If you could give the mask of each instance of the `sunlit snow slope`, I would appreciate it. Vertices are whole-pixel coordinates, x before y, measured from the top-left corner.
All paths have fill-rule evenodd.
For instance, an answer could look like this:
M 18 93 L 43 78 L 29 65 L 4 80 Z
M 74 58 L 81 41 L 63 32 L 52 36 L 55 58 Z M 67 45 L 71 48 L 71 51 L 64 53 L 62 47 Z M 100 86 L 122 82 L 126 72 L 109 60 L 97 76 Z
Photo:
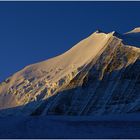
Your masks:
M 140 49 L 138 48 L 140 45 L 140 41 L 138 40 L 140 31 L 138 27 L 136 29 L 129 32 L 123 35 L 119 35 L 119 37 L 117 32 L 105 33 L 97 31 L 88 37 L 77 44 L 69 50 L 63 54 L 54 58 L 38 63 L 28 66 L 13 75 L 0 84 L 0 107 L 2 113 L 6 111 L 6 113 L 12 111 L 10 112 L 14 114 L 11 108 L 18 109 L 18 113 L 34 115 L 49 115 L 53 114 L 70 115 L 93 115 L 98 114 L 119 113 L 138 112 L 140 108 L 140 102 L 139 104 L 140 96 L 140 74 L 139 76 L 140 68 Z

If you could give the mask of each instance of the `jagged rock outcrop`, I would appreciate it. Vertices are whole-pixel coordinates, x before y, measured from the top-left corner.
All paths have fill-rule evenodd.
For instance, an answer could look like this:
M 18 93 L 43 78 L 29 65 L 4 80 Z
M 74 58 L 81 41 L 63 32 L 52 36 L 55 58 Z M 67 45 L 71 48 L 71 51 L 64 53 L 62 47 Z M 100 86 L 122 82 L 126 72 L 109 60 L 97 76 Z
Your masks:
M 24 114 L 37 115 L 95 115 L 99 114 L 122 113 L 126 113 L 139 112 L 140 108 L 140 92 L 140 49 L 135 46 L 130 46 L 127 41 L 127 36 L 118 34 L 117 32 L 105 33 L 97 31 L 87 38 L 82 41 L 76 45 L 71 49 L 65 53 L 61 55 L 43 62 L 31 65 L 26 67 L 9 78 L 0 84 L 0 108 L 3 109 L 21 106 L 18 112 Z M 130 36 L 128 40 L 130 41 Z

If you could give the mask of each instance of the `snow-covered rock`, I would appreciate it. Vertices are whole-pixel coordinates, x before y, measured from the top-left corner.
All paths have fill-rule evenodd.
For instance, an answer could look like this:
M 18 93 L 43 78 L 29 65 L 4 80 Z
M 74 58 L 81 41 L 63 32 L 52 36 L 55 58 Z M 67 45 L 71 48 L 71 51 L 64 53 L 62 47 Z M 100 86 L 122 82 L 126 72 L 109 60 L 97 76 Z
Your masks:
M 138 41 L 137 36 L 130 37 L 130 35 L 134 33 L 139 35 L 139 31 L 135 29 L 135 30 L 122 35 L 115 32 L 108 33 L 104 33 L 100 31 L 96 31 L 88 37 L 77 44 L 65 53 L 61 55 L 45 61 L 27 66 L 22 70 L 16 73 L 10 77 L 0 84 L 0 109 L 2 109 L 1 114 L 16 114 L 12 111 L 15 110 L 17 114 L 46 115 L 50 114 L 73 115 L 95 115 L 100 114 L 119 113 L 138 112 L 140 108 L 139 102 L 140 98 L 139 94 L 140 86 L 140 77 L 139 73 L 140 69 L 140 50 L 138 45 L 132 47 L 129 42 L 131 39 L 131 43 L 135 42 L 140 45 L 140 41 Z

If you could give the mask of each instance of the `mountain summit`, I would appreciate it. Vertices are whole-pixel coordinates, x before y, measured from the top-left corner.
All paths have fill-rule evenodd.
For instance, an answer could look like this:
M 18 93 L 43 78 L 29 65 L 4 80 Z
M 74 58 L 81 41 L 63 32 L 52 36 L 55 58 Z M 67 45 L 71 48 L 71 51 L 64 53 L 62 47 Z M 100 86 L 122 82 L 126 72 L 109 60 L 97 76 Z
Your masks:
M 45 61 L 27 66 L 22 70 L 16 73 L 10 77 L 0 84 L 0 109 L 2 109 L 1 114 L 5 114 L 9 113 L 8 108 L 10 108 L 12 114 L 15 109 L 18 109 L 17 114 L 40 115 L 54 114 L 69 115 L 88 115 L 120 113 L 124 113 L 139 112 L 140 108 L 139 102 L 140 98 L 139 95 L 140 85 L 140 77 L 139 73 L 140 69 L 140 47 L 139 49 L 140 41 L 138 41 L 138 36 L 130 36 L 130 33 L 135 32 L 139 32 L 139 28 L 137 28 L 124 35 L 118 34 L 116 36 L 116 32 L 106 33 L 99 31 L 95 32 L 85 39 L 81 41 L 65 53 L 61 55 Z
M 129 33 L 140 33 L 140 27 L 136 27 L 138 28 L 135 28 L 132 30 L 128 32 L 127 31 L 127 35 Z

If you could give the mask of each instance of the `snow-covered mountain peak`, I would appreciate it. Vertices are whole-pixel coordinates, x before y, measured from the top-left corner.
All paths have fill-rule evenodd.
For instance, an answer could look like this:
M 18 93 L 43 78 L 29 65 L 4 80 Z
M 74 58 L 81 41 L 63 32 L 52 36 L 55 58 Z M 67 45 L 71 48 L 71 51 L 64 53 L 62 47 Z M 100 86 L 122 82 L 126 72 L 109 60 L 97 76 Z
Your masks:
M 123 42 L 126 44 L 133 46 L 139 47 L 140 49 L 140 40 L 139 42 L 140 38 L 140 27 L 136 27 L 138 28 L 135 28 L 132 30 L 128 32 L 123 35 L 122 36 Z
M 113 35 L 117 33 L 116 31 L 106 32 L 102 30 L 98 29 L 92 34 L 97 33 L 103 33 L 107 35 L 108 34 L 112 34 Z
M 138 28 L 135 28 L 132 30 L 126 33 L 126 34 L 135 33 L 140 33 L 140 27 L 136 27 Z
M 140 32 L 140 27 L 138 27 L 134 29 L 133 32 Z
M 3 82 L 0 86 L 0 94 L 2 94 L 6 95 L 8 99 L 6 100 L 10 100 L 7 106 L 7 103 L 0 103 L 0 108 L 6 108 L 9 106 L 11 107 L 17 105 L 25 104 L 33 100 L 39 100 L 35 98 L 37 97 L 41 94 L 42 90 L 47 90 L 47 94 L 42 97 L 42 99 L 51 96 L 55 93 L 57 92 L 58 88 L 60 88 L 69 82 L 74 76 L 78 74 L 82 67 L 86 66 L 89 62 L 95 58 L 99 57 L 100 55 L 104 50 L 105 49 L 108 42 L 112 36 L 112 33 L 107 34 L 103 33 L 98 33 L 94 32 L 94 33 L 85 39 L 81 41 L 69 50 L 61 55 L 45 61 L 27 66 L 22 70 L 16 73 L 7 80 L 9 82 Z M 19 98 L 14 98 L 16 94 Z
M 30 110 L 34 110 L 38 105 L 44 101 L 53 97 L 59 93 L 64 91 L 68 91 L 69 95 L 78 92 L 73 89 L 80 87 L 83 93 L 83 87 L 88 87 L 89 81 L 93 82 L 94 87 L 92 87 L 94 92 L 94 89 L 100 81 L 104 80 L 104 77 L 109 74 L 118 71 L 118 72 L 127 67 L 134 64 L 139 58 L 140 54 L 140 49 L 135 47 L 130 46 L 130 44 L 123 44 L 123 38 L 119 38 L 120 34 L 114 31 L 109 33 L 105 33 L 100 31 L 96 31 L 88 37 L 72 47 L 71 49 L 60 55 L 50 59 L 34 64 L 28 66 L 16 73 L 0 84 L 0 108 L 3 109 L 16 106 L 30 104 L 28 103 L 34 102 L 38 104 L 32 107 L 32 109 L 27 109 L 31 114 Z M 72 90 L 72 93 L 69 93 L 69 90 Z
M 94 32 L 99 33 L 106 33 L 102 31 L 103 30 L 98 29 Z

